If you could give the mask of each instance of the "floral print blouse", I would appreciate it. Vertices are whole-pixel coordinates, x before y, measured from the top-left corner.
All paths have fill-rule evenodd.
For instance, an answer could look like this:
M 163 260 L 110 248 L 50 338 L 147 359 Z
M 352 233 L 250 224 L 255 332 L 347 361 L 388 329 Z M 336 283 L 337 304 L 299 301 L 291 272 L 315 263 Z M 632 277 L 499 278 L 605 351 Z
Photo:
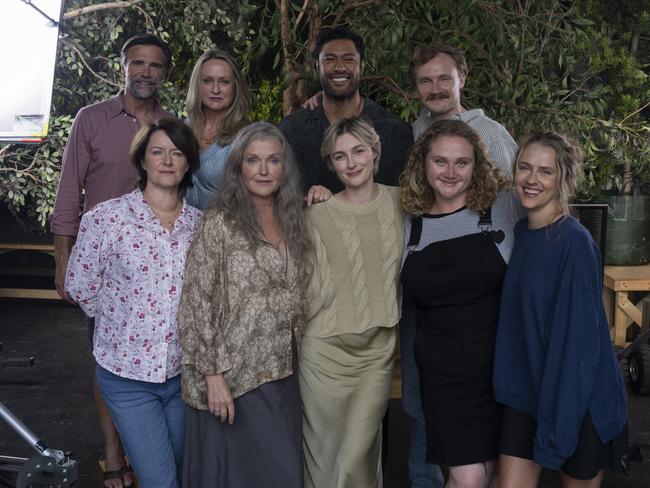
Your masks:
M 207 211 L 189 252 L 183 292 L 178 317 L 182 348 L 182 387 L 184 401 L 196 409 L 208 410 L 206 375 L 223 374 L 234 399 L 268 382 L 285 378 L 293 373 L 292 356 L 292 334 L 298 342 L 303 331 L 306 306 L 304 291 L 298 285 L 298 271 L 290 258 L 282 255 L 270 244 L 261 240 L 255 246 L 251 245 L 244 235 L 227 223 L 219 209 L 213 208 Z
M 176 317 L 182 288 L 185 259 L 195 230 L 201 218 L 201 212 L 185 203 L 170 235 L 162 225 L 145 200 L 139 189 L 128 194 L 99 204 L 82 217 L 77 239 L 69 260 L 65 288 L 88 316 L 96 318 L 93 353 L 98 365 L 120 377 L 156 383 L 161 383 L 179 374 L 181 350 Z

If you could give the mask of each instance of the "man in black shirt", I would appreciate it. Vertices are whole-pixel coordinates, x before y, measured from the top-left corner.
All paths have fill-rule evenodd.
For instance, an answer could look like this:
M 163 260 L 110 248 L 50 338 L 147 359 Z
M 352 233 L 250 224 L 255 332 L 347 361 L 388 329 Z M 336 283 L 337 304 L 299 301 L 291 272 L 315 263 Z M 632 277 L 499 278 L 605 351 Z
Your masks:
M 321 30 L 315 49 L 316 66 L 323 94 L 321 104 L 313 110 L 301 109 L 284 118 L 279 126 L 289 141 L 294 151 L 301 172 L 303 187 L 305 191 L 314 185 L 322 185 L 334 192 L 342 191 L 343 185 L 321 159 L 320 152 L 324 132 L 330 124 L 342 119 L 360 115 L 366 117 L 373 125 L 381 140 L 381 157 L 375 182 L 398 187 L 400 175 L 404 169 L 413 140 L 412 129 L 397 116 L 359 93 L 359 86 L 364 65 L 363 61 L 365 46 L 362 38 L 349 30 L 341 28 Z

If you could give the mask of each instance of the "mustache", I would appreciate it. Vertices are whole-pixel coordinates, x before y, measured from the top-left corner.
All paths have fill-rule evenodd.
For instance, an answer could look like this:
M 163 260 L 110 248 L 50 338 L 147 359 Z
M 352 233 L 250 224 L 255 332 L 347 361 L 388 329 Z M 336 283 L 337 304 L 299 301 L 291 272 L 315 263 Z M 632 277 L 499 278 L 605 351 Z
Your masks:
M 136 82 L 146 82 L 157 85 L 162 84 L 162 81 L 153 79 L 149 77 L 130 77 L 131 81 Z
M 440 92 L 442 93 L 431 94 L 427 96 L 426 101 L 433 101 L 441 99 L 445 99 L 450 98 L 449 93 L 445 92 Z

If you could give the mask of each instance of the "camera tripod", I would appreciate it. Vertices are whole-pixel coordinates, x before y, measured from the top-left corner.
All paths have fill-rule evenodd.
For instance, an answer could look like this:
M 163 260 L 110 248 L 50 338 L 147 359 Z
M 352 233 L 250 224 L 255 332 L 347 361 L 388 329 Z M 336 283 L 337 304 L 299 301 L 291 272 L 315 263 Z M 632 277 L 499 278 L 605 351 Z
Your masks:
M 11 412 L 4 404 L 0 401 L 0 417 L 38 453 L 29 458 L 0 455 L 0 487 L 19 488 L 67 488 L 75 485 L 78 477 L 78 462 L 70 458 L 70 453 L 50 448 Z M 20 358 L 8 359 L 0 355 L 0 369 L 7 367 L 31 367 L 35 365 L 34 358 Z M 0 343 L 0 351 L 2 351 L 2 343 Z

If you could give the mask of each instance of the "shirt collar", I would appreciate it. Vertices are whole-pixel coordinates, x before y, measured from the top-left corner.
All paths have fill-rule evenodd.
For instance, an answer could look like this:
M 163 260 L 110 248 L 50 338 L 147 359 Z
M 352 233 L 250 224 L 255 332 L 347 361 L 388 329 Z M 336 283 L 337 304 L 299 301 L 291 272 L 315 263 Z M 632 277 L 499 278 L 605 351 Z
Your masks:
M 138 188 L 128 195 L 129 202 L 132 207 L 137 213 L 141 213 L 143 217 L 146 221 L 155 223 L 159 225 L 159 220 L 144 198 L 142 191 Z M 183 198 L 181 211 L 175 224 L 173 235 L 185 228 L 191 231 L 193 230 L 188 202 Z
M 112 97 L 107 101 L 109 105 L 109 112 L 112 118 L 114 118 L 124 113 L 133 116 L 128 110 L 124 103 L 123 94 L 124 96 L 124 90 L 120 90 L 116 95 Z M 167 115 L 168 115 L 162 108 L 159 103 L 157 97 L 154 102 L 154 111 L 155 119 L 157 120 Z

